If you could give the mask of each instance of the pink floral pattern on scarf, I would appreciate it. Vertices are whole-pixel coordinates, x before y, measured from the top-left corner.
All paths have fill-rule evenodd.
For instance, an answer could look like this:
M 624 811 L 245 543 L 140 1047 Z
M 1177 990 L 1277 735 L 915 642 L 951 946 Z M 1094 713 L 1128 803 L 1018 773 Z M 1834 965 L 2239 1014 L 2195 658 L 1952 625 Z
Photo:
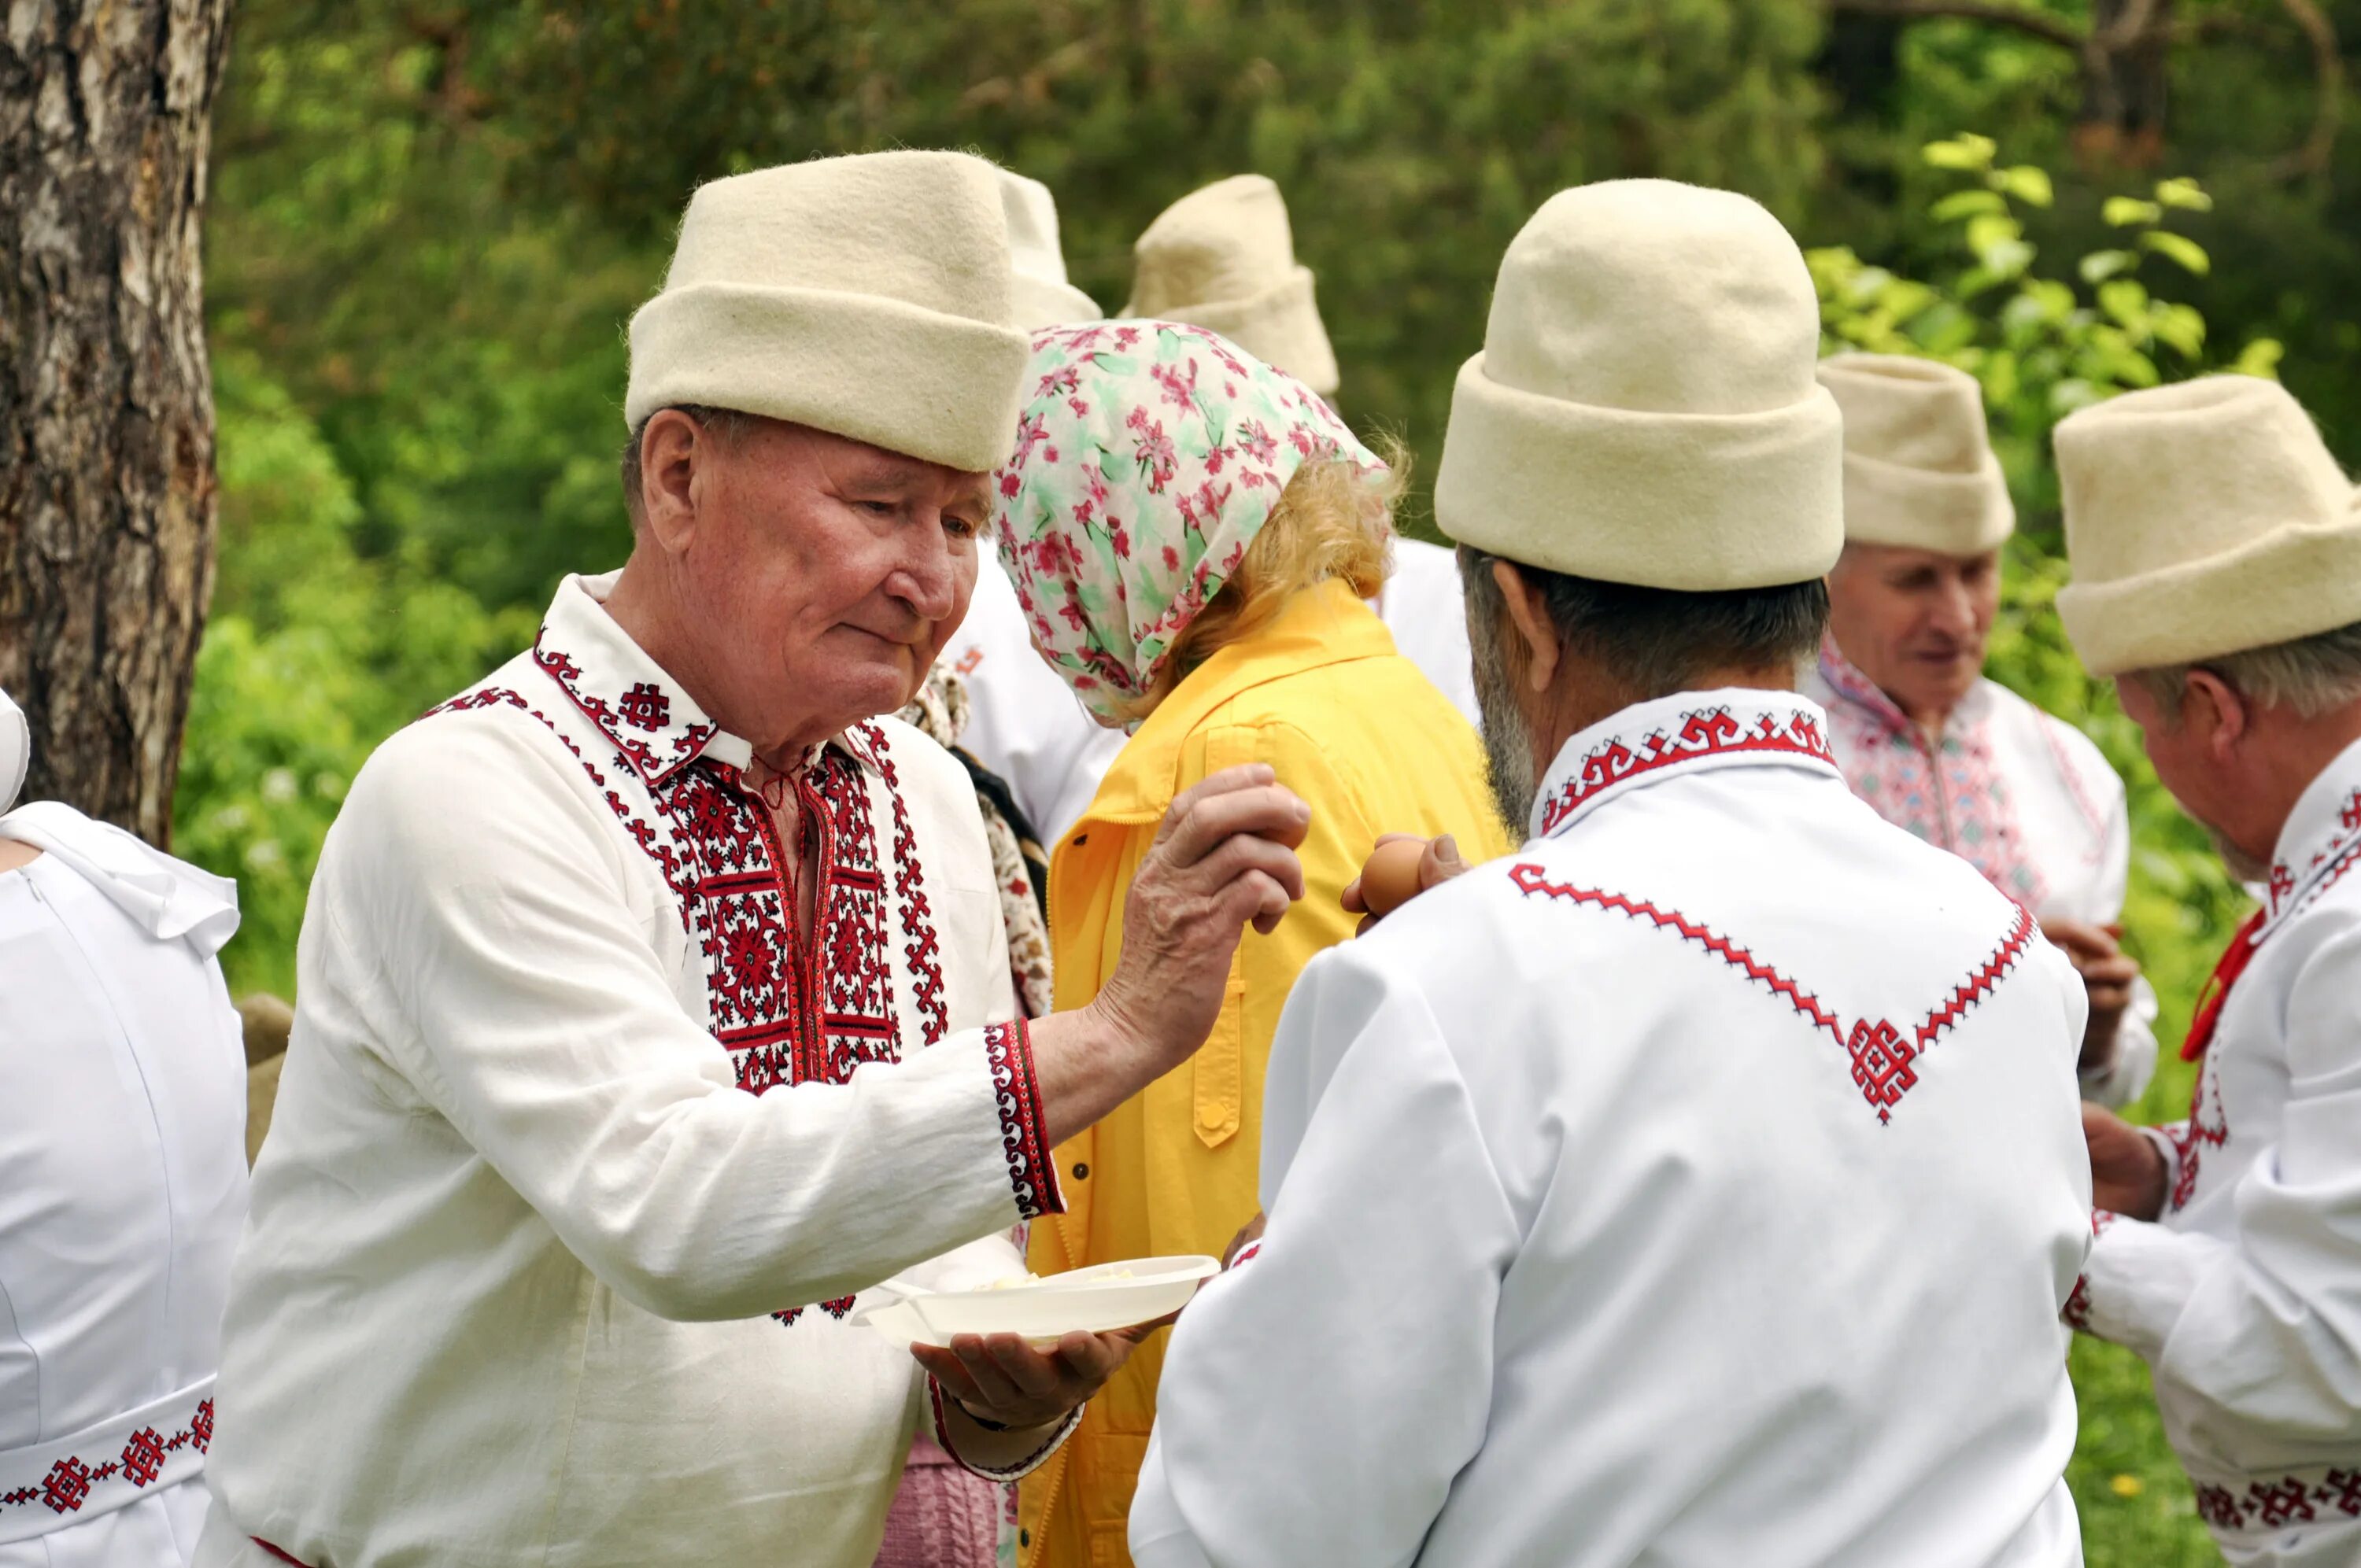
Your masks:
M 1118 321 L 1045 329 L 1034 334 L 1030 396 L 1020 418 L 1013 457 L 995 474 L 995 522 L 1001 551 L 1038 646 L 1087 707 L 1104 719 L 1148 689 L 1172 643 L 1235 571 L 1299 466 L 1315 457 L 1339 455 L 1373 473 L 1383 466 L 1311 389 L 1203 328 L 1156 321 Z
M 1969 861 L 1994 886 L 2028 910 L 2040 906 L 2047 885 L 2026 856 L 2014 801 L 1995 763 L 1987 721 L 1963 709 L 1947 720 L 1939 748 L 1931 747 L 1924 731 L 1826 638 L 1819 659 L 1819 672 L 1837 699 L 1829 707 L 1832 749 L 1852 791 L 1889 822 Z

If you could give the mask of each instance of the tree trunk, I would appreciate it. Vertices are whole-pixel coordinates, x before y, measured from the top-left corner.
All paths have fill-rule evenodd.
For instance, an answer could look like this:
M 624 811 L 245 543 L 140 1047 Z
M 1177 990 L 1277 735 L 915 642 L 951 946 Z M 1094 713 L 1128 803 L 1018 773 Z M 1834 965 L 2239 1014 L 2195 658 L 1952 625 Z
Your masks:
M 213 407 L 202 317 L 201 236 L 213 105 L 225 58 L 228 0 L 9 0 L 0 19 L 0 684 L 27 709 L 35 744 L 27 797 L 57 797 L 165 845 L 196 652 L 211 587 L 216 506 Z

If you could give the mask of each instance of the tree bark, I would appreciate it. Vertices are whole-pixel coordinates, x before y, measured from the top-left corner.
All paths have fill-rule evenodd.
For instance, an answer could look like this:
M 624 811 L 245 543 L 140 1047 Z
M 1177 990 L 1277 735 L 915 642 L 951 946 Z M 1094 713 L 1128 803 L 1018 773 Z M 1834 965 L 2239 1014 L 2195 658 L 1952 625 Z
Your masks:
M 202 318 L 201 238 L 212 113 L 226 47 L 228 0 L 6 0 L 0 16 L 0 683 L 27 711 L 35 746 L 27 796 L 59 798 L 165 845 L 197 645 L 211 589 L 216 506 L 213 405 Z

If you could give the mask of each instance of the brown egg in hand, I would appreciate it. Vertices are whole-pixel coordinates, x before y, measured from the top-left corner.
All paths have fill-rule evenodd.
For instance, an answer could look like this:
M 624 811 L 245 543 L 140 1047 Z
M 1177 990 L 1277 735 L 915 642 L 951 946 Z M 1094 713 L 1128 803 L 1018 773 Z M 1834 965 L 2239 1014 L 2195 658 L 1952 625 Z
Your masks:
M 1428 846 L 1424 839 L 1395 839 L 1377 845 L 1361 871 L 1360 888 L 1362 899 L 1370 916 L 1384 916 L 1420 893 L 1420 864 Z

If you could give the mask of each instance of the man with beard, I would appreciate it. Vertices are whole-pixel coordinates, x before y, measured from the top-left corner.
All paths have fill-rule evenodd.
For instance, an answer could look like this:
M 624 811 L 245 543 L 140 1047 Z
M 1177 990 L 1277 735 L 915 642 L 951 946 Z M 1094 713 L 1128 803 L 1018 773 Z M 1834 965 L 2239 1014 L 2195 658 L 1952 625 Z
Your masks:
M 1504 258 L 1483 350 L 1460 373 L 1436 492 L 1438 521 L 1458 542 L 1497 795 L 1533 834 L 1521 851 L 1442 883 L 1305 970 L 1281 1022 L 1267 1080 L 1262 1179 L 1268 1230 L 1180 1320 L 1129 1530 L 1141 1568 L 1302 1563 L 1608 1565 L 2070 1564 L 2081 1562 L 2075 1510 L 2061 1476 L 2076 1431 L 2057 1316 L 2088 1244 L 2073 1071 L 2086 1013 L 2081 981 L 2025 913 L 1963 862 L 1887 824 L 1849 793 L 1792 671 L 1822 634 L 1826 574 L 1842 545 L 1839 414 L 1814 377 L 1817 306 L 1801 254 L 1767 212 L 1737 195 L 1647 180 L 1566 191 L 1540 209 Z
M 2223 376 L 2131 394 L 2073 415 L 2055 433 L 2073 581 L 2059 598 L 2068 632 L 2093 673 L 2112 676 L 2164 784 L 2213 836 L 2234 874 L 2261 887 L 2265 904 L 2234 938 L 2199 1005 L 2183 1055 L 2203 1060 L 2185 1123 L 2137 1129 L 2092 1106 L 2083 1112 L 2097 1203 L 2090 1260 L 2067 1312 L 2075 1327 L 2135 1350 L 2149 1363 L 2167 1433 L 2195 1484 L 2199 1508 L 2229 1562 L 2291 1568 L 2361 1562 L 2361 884 L 2345 876 L 2361 856 L 2361 511 L 2350 483 L 2296 401 L 2274 382 Z
M 1853 790 L 1889 821 L 1962 857 L 2041 920 L 2045 935 L 2072 959 L 2084 980 L 2091 1008 L 2079 1072 L 2084 1098 L 2113 1106 L 2136 1099 L 2154 1072 L 2156 999 L 2117 939 L 2129 862 L 2128 813 L 2123 784 L 2089 738 L 1981 673 L 2001 589 L 2002 547 L 2015 528 L 2015 510 L 1987 433 L 1980 384 L 1949 365 L 1898 356 L 1844 354 L 1822 362 L 1818 375 L 1845 415 L 1845 551 L 1829 576 L 1829 632 L 1802 688 L 1828 713 L 1830 748 Z

